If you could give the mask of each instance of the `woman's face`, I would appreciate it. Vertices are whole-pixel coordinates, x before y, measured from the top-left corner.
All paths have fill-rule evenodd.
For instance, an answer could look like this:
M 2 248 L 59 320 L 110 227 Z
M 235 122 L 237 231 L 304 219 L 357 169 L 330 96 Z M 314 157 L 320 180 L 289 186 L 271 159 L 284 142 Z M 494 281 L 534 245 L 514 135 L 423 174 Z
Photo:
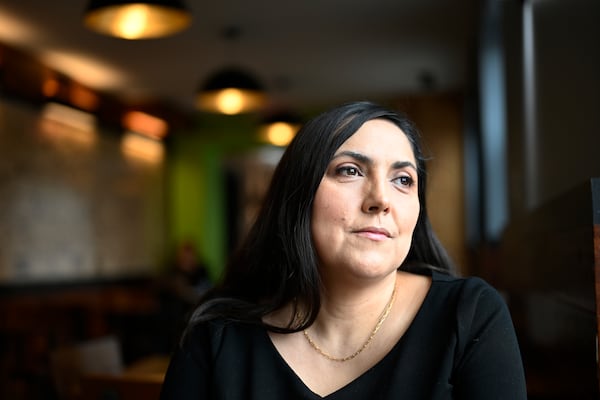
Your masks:
M 389 121 L 377 119 L 367 122 L 337 150 L 328 166 L 315 195 L 312 213 L 311 229 L 322 277 L 326 282 L 329 277 L 338 279 L 342 276 L 349 278 L 376 278 L 390 273 L 400 266 L 409 251 L 413 233 L 420 210 L 416 164 L 411 145 L 402 130 Z

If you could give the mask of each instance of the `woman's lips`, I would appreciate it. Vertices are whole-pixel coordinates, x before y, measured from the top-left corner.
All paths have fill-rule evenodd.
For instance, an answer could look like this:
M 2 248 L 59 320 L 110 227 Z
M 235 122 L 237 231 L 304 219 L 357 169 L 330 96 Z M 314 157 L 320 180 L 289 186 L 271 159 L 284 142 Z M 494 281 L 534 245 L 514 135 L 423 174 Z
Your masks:
M 387 239 L 391 237 L 390 232 L 383 228 L 373 227 L 366 227 L 355 230 L 355 233 L 362 237 L 365 237 L 374 240 L 379 241 Z

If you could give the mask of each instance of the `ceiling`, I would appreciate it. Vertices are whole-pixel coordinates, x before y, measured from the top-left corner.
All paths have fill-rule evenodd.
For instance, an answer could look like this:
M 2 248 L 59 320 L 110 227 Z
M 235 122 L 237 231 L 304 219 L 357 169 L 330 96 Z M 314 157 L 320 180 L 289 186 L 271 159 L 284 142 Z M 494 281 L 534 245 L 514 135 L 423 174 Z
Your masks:
M 0 42 L 25 50 L 56 70 L 91 88 L 115 95 L 122 100 L 134 102 L 156 101 L 165 102 L 185 112 L 194 112 L 194 90 L 216 69 L 231 64 L 241 65 L 254 73 L 268 90 L 271 106 L 298 109 L 312 108 L 355 99 L 383 100 L 432 88 L 436 90 L 460 90 L 466 82 L 475 36 L 478 0 L 306 0 L 285 2 L 281 0 L 185 0 L 193 15 L 192 25 L 184 31 L 168 38 L 139 41 L 131 41 L 102 36 L 86 29 L 80 20 L 87 0 L 54 1 L 42 0 L 0 0 Z M 242 35 L 234 41 L 224 39 L 224 28 L 238 26 Z

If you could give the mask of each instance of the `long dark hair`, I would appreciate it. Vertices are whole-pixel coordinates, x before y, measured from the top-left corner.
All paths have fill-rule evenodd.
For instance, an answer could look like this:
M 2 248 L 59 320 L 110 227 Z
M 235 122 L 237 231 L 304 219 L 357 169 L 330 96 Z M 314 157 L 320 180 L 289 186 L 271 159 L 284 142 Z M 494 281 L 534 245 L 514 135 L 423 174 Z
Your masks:
M 231 258 L 222 281 L 204 297 L 190 318 L 190 327 L 196 323 L 217 318 L 260 324 L 275 332 L 294 332 L 310 326 L 319 311 L 321 284 L 316 255 L 311 236 L 310 222 L 315 194 L 328 165 L 337 149 L 367 121 L 375 119 L 385 119 L 397 125 L 406 135 L 411 144 L 417 164 L 420 212 L 407 258 L 398 268 L 408 270 L 427 268 L 448 272 L 453 269 L 450 259 L 432 231 L 427 213 L 426 200 L 426 176 L 425 159 L 419 141 L 419 134 L 413 123 L 402 114 L 370 102 L 356 102 L 343 105 L 321 114 L 305 124 L 286 150 L 273 174 L 272 180 L 256 220 L 239 250 Z M 288 304 L 300 305 L 301 310 L 295 310 L 287 326 L 281 327 L 268 325 L 261 320 L 264 316 Z

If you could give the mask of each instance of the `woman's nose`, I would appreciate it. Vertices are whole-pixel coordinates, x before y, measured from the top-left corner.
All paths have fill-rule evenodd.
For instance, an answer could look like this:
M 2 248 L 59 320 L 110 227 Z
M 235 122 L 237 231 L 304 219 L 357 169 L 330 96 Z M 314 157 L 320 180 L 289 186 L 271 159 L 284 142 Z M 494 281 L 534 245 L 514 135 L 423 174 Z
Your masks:
M 382 212 L 385 213 L 389 212 L 390 203 L 387 191 L 388 189 L 385 181 L 381 181 L 377 180 L 369 183 L 365 194 L 365 198 L 363 204 L 363 211 L 367 213 L 378 213 Z

